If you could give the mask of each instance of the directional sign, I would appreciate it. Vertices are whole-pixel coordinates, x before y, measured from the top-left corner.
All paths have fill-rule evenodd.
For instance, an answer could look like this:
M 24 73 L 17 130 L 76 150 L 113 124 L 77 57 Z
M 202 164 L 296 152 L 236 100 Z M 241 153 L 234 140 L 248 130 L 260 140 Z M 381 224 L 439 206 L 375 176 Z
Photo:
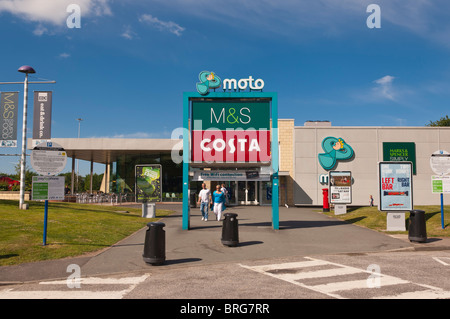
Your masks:
M 430 164 L 431 168 L 435 174 L 440 175 L 445 175 L 450 174 L 450 153 L 446 151 L 442 150 L 438 150 L 431 155 L 430 160 Z
M 49 176 L 58 174 L 65 168 L 67 160 L 67 154 L 65 150 L 59 145 L 53 142 L 45 142 L 38 145 L 33 149 L 30 160 L 32 166 L 37 173 L 44 176 Z

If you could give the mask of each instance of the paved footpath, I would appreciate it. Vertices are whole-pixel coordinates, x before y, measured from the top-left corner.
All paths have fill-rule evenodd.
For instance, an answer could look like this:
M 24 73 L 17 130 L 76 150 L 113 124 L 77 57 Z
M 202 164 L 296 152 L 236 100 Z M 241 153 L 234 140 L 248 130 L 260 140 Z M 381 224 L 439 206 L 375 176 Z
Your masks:
M 212 219 L 213 213 L 207 222 L 202 221 L 199 209 L 191 208 L 190 230 L 182 230 L 181 205 L 172 205 L 161 205 L 157 208 L 175 209 L 175 213 L 161 220 L 165 224 L 166 260 L 163 266 L 154 266 L 144 263 L 142 256 L 147 226 L 109 248 L 93 254 L 83 256 L 52 261 L 47 261 L 11 266 L 0 267 L 0 284 L 20 283 L 34 281 L 64 279 L 68 276 L 67 267 L 72 264 L 80 266 L 81 277 L 87 277 L 150 270 L 156 267 L 173 268 L 188 266 L 200 266 L 230 262 L 243 262 L 275 258 L 296 257 L 335 254 L 351 254 L 403 250 L 450 249 L 449 239 L 430 239 L 426 244 L 411 244 L 404 235 L 397 238 L 378 232 L 346 223 L 319 213 L 312 208 L 280 207 L 280 230 L 273 230 L 271 224 L 271 207 L 229 207 L 224 213 L 231 212 L 238 214 L 239 232 L 239 247 L 228 247 L 221 244 L 222 223 Z

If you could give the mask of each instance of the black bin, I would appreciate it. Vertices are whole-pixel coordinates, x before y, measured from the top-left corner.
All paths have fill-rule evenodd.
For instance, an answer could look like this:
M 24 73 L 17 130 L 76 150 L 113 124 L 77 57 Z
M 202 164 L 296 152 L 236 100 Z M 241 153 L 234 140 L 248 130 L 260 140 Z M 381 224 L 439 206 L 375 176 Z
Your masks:
M 238 216 L 237 214 L 233 213 L 225 213 L 224 216 L 222 231 L 222 237 L 221 241 L 223 245 L 234 247 L 238 245 L 239 241 L 238 230 L 238 221 L 236 217 Z
M 197 202 L 196 198 L 196 194 L 197 193 L 194 192 L 190 193 L 190 207 L 192 208 L 196 208 L 196 204 Z
M 162 228 L 166 225 L 161 222 L 151 222 L 147 224 L 148 228 L 146 232 L 144 247 L 143 258 L 145 262 L 154 265 L 159 265 L 165 262 L 165 232 Z
M 427 239 L 426 228 L 425 212 L 421 210 L 412 210 L 411 212 L 410 210 L 409 224 L 409 228 L 408 226 L 409 233 L 408 237 L 411 242 L 426 242 Z

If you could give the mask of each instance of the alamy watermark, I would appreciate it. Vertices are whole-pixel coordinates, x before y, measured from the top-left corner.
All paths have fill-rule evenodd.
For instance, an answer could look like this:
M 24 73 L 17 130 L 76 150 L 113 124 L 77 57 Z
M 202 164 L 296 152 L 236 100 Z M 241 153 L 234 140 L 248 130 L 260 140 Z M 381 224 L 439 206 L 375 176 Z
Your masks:
M 368 17 L 366 21 L 366 23 L 367 27 L 371 29 L 376 28 L 381 28 L 381 9 L 379 5 L 375 4 L 370 4 L 369 6 L 368 4 L 366 11 L 367 13 L 371 13 Z
M 81 9 L 79 5 L 75 4 L 71 4 L 67 6 L 66 12 L 71 14 L 66 18 L 66 23 L 67 27 L 71 29 L 76 28 L 81 28 Z
M 75 264 L 69 264 L 65 272 L 72 273 L 72 274 L 68 276 L 66 281 L 67 287 L 71 289 L 76 288 L 81 288 L 81 269 L 79 265 Z
M 381 286 L 381 267 L 376 264 L 372 264 L 367 267 L 366 271 L 372 274 L 367 278 L 366 283 L 368 288 L 380 288 Z

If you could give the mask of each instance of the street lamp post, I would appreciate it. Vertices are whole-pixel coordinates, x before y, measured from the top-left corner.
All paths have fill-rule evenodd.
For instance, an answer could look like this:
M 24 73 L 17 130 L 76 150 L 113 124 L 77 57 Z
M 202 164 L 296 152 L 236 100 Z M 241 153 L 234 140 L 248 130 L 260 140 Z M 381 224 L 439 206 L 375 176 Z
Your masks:
M 24 204 L 25 184 L 25 178 L 26 156 L 26 143 L 27 121 L 27 113 L 28 91 L 28 84 L 53 84 L 57 81 L 28 81 L 28 74 L 33 74 L 37 72 L 30 66 L 24 65 L 19 68 L 17 72 L 25 73 L 25 78 L 24 82 L 0 82 L 0 84 L 24 84 L 24 95 L 23 116 L 22 139 L 22 149 L 20 165 L 20 188 L 19 209 L 26 209 L 29 207 Z
M 22 149 L 20 165 L 20 190 L 19 209 L 28 209 L 24 205 L 25 178 L 26 156 L 26 142 L 27 120 L 27 112 L 28 90 L 28 74 L 32 74 L 36 73 L 32 67 L 28 66 L 22 66 L 18 71 L 25 74 L 24 87 L 23 117 L 22 144 Z

